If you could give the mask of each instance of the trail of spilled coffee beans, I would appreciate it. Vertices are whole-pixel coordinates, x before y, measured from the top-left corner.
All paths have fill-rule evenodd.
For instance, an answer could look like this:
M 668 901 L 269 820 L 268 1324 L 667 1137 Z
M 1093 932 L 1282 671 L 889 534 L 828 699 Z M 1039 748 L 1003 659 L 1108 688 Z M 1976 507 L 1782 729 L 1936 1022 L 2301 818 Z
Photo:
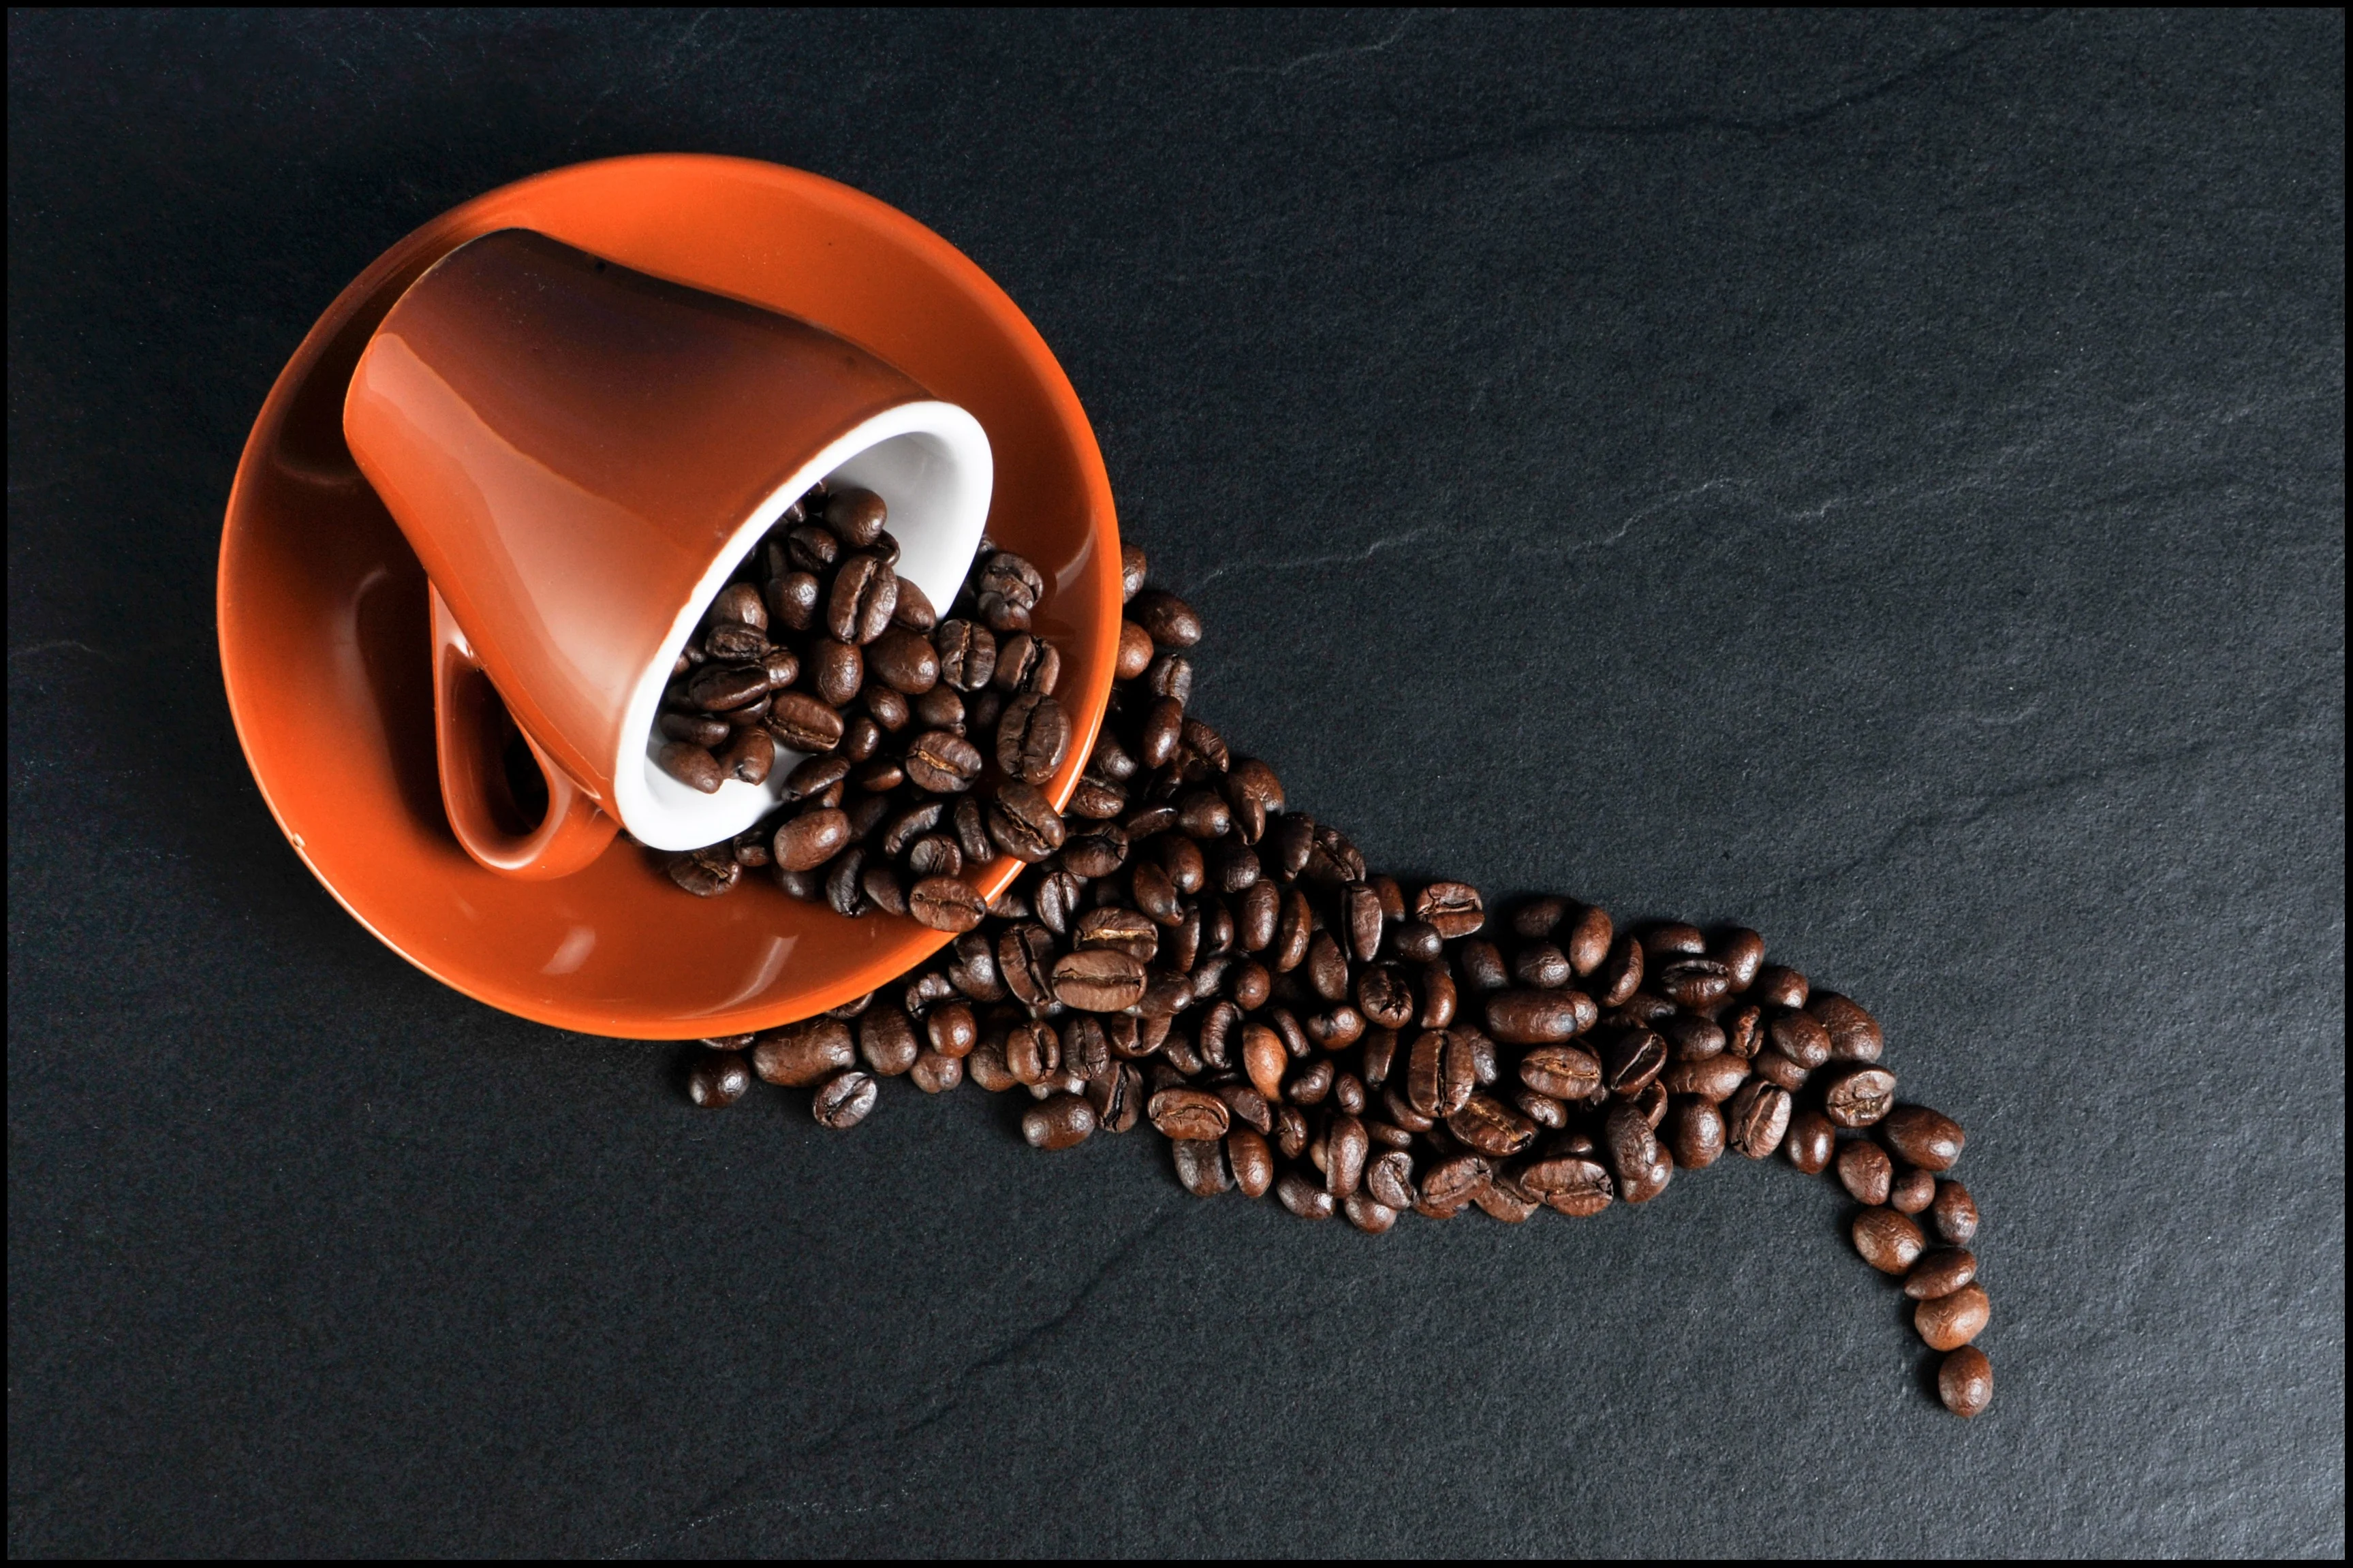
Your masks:
M 1756 931 L 1657 922 L 1626 932 L 1601 909 L 1555 897 L 1525 900 L 1497 930 L 1477 889 L 1455 880 L 1410 885 L 1371 872 L 1345 834 L 1289 809 L 1279 777 L 1187 710 L 1199 618 L 1175 595 L 1145 587 L 1142 552 L 1124 559 L 1127 612 L 1106 725 L 1065 815 L 1052 811 L 1003 728 L 1007 697 L 1052 688 L 1052 674 L 1001 685 L 969 661 L 976 636 L 1026 637 L 1028 602 L 1009 604 L 1007 585 L 1036 584 L 1034 568 L 984 545 L 978 568 L 934 636 L 953 689 L 998 699 L 923 715 L 958 737 L 997 722 L 996 770 L 958 773 L 955 801 L 870 805 L 916 776 L 913 753 L 940 747 L 919 732 L 893 761 L 871 683 L 839 741 L 796 772 L 824 785 L 797 790 L 785 820 L 693 858 L 672 874 L 692 892 L 766 860 L 786 892 L 853 914 L 881 907 L 961 932 L 907 984 L 777 1031 L 702 1042 L 686 1074 L 696 1104 L 732 1105 L 758 1079 L 813 1092 L 816 1120 L 842 1129 L 869 1114 L 885 1077 L 942 1093 L 969 1078 L 988 1092 L 1025 1091 L 1024 1135 L 1054 1151 L 1148 1122 L 1169 1140 L 1178 1180 L 1198 1196 L 1273 1194 L 1292 1214 L 1385 1234 L 1407 1213 L 1444 1221 L 1470 1207 L 1511 1224 L 1546 1209 L 1573 1217 L 1659 1197 L 1677 1171 L 1704 1170 L 1729 1151 L 1832 1175 L 1862 1208 L 1850 1227 L 1857 1252 L 1912 1298 L 1916 1331 L 1944 1356 L 1938 1390 L 1950 1411 L 1971 1417 L 1991 1401 L 1991 1363 L 1974 1343 L 1991 1310 L 1971 1251 L 1978 1210 L 1952 1172 L 1966 1142 L 1960 1125 L 1935 1110 L 1897 1102 L 1880 1025 L 1862 1006 L 1767 958 Z M 986 908 L 959 874 L 1004 852 L 1028 865 L 1011 889 Z M 786 547 L 792 605 L 855 598 Z M 840 497 L 813 502 L 832 531 Z

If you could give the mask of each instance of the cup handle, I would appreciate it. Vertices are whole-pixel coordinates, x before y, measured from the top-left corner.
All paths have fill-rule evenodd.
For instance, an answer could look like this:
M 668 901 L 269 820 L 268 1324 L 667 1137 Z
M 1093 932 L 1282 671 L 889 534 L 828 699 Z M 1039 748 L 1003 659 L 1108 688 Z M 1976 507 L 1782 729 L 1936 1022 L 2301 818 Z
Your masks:
M 478 658 L 440 594 L 428 581 L 438 775 L 444 806 L 457 839 L 469 855 L 489 869 L 522 879 L 551 879 L 574 874 L 602 855 L 619 826 L 550 758 L 525 729 L 520 731 L 545 777 L 549 797 L 546 814 L 536 827 L 522 832 L 507 825 L 516 816 L 504 778 L 502 754 L 506 725 L 512 723 Z

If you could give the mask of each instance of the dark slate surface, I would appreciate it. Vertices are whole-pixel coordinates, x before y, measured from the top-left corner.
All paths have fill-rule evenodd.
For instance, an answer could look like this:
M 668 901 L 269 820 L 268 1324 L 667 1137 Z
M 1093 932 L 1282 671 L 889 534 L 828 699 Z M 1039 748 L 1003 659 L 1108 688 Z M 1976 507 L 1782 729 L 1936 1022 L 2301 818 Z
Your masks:
M 2292 16 L 11 16 L 8 87 L 8 1548 L 42 1552 L 2342 1552 L 2344 1549 L 2343 22 Z M 1783 956 L 1879 1010 L 1907 1086 L 1970 1125 L 2000 1397 L 1966 1427 L 1935 1407 L 1893 1295 L 1843 1248 L 1826 1185 L 1741 1161 L 1596 1222 L 1408 1224 L 1384 1242 L 1181 1192 L 1145 1136 L 1045 1158 L 1018 1145 L 1004 1102 L 895 1090 L 854 1136 L 826 1135 L 776 1095 L 713 1118 L 681 1103 L 667 1049 L 552 1034 L 445 992 L 345 919 L 277 837 L 228 728 L 211 640 L 217 519 L 248 420 L 311 317 L 385 245 L 449 204 L 548 165 L 650 148 L 727 151 L 817 169 L 902 206 L 968 251 L 1033 315 L 1095 417 L 1130 532 L 1212 622 L 1198 705 L 1385 865 L 1761 927 Z

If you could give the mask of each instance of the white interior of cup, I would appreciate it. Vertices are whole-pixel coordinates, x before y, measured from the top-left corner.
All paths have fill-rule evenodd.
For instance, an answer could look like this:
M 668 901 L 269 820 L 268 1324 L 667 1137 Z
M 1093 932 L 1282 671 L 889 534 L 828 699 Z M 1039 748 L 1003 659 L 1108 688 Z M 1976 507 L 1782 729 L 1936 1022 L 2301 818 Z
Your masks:
M 902 547 L 896 573 L 920 588 L 944 616 L 967 573 L 985 524 L 993 486 L 993 458 L 979 422 L 957 405 L 926 400 L 901 405 L 864 422 L 818 453 L 755 508 L 710 566 L 668 634 L 658 657 L 634 686 L 623 726 L 623 750 L 613 769 L 616 815 L 633 837 L 657 850 L 688 850 L 719 842 L 750 826 L 779 802 L 784 780 L 803 756 L 779 746 L 776 764 L 763 785 L 728 780 L 715 794 L 704 795 L 660 770 L 655 759 L 664 741 L 654 723 L 675 662 L 721 589 L 788 507 L 818 480 L 872 490 L 888 507 L 888 527 Z

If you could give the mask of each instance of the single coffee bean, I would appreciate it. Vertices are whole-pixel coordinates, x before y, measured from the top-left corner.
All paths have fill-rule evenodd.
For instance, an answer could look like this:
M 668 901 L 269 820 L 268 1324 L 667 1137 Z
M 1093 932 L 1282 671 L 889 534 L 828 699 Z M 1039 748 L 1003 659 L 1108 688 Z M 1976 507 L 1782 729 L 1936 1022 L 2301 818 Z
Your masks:
M 877 1077 L 903 1076 L 913 1065 L 921 1047 L 913 1022 L 904 1009 L 892 1005 L 871 1006 L 859 1020 L 857 1030 L 860 1055 Z
M 936 652 L 929 637 L 901 628 L 888 628 L 866 647 L 863 656 L 868 674 L 892 691 L 912 698 L 927 694 L 938 687 L 939 668 Z
M 1202 624 L 1194 611 L 1180 599 L 1164 590 L 1147 589 L 1134 595 L 1128 603 L 1127 618 L 1145 628 L 1157 645 L 1168 647 L 1191 647 L 1198 643 L 1202 635 Z
M 1751 1005 L 1733 1009 L 1722 1016 L 1725 1052 L 1745 1061 L 1753 1058 L 1763 1047 L 1766 1034 L 1763 1008 Z
M 1709 943 L 1710 954 L 1725 963 L 1731 977 L 1734 991 L 1746 991 L 1752 985 L 1762 965 L 1766 949 L 1764 939 L 1755 931 L 1740 927 L 1728 927 L 1718 931 Z
M 1835 1126 L 1826 1116 L 1812 1109 L 1801 1109 L 1793 1112 L 1789 1127 L 1784 1140 L 1783 1151 L 1796 1168 L 1808 1174 L 1819 1173 L 1828 1167 L 1834 1155 L 1836 1145 Z
M 916 633 L 929 633 L 937 624 L 937 611 L 922 589 L 910 579 L 901 575 L 898 581 L 897 603 L 892 616 L 893 626 Z
M 728 663 L 762 662 L 770 649 L 765 632 L 754 626 L 733 621 L 720 621 L 711 626 L 702 637 L 702 647 L 711 660 Z
M 705 1051 L 695 1059 L 687 1075 L 688 1096 L 695 1106 L 706 1108 L 724 1108 L 736 1102 L 748 1090 L 753 1074 L 741 1051 Z
M 1691 1095 L 1719 1102 L 1731 1097 L 1749 1077 L 1749 1064 L 1741 1058 L 1728 1054 L 1672 1063 L 1659 1080 L 1672 1094 Z
M 845 780 L 852 766 L 849 760 L 836 755 L 810 756 L 797 765 L 787 776 L 782 790 L 782 799 L 788 805 L 817 798 Z
M 1830 1038 L 1832 1055 L 1839 1059 L 1868 1063 L 1879 1060 L 1883 1048 L 1883 1033 L 1877 1020 L 1857 1004 L 1835 993 L 1815 994 L 1805 1005 L 1806 1011 L 1822 1023 Z
M 1839 1065 L 1827 1075 L 1823 1086 L 1823 1112 L 1838 1126 L 1852 1129 L 1866 1128 L 1882 1121 L 1892 1107 L 1896 1084 L 1894 1075 L 1883 1068 L 1858 1063 Z
M 765 669 L 758 663 L 738 664 L 711 663 L 697 670 L 688 682 L 686 695 L 693 706 L 713 713 L 741 708 L 767 695 L 769 688 Z
M 1929 1173 L 1912 1167 L 1899 1167 L 1891 1184 L 1888 1205 L 1902 1213 L 1913 1215 L 1926 1212 L 1934 1201 L 1936 1180 Z
M 1793 1092 L 1803 1087 L 1810 1076 L 1808 1070 L 1776 1049 L 1767 1049 L 1759 1053 L 1748 1065 L 1757 1077 Z
M 1565 953 L 1550 942 L 1539 942 L 1521 949 L 1513 958 L 1512 969 L 1514 979 L 1524 985 L 1542 989 L 1558 989 L 1567 987 L 1576 976 Z
M 837 573 L 827 604 L 826 628 L 833 640 L 860 646 L 877 641 L 889 626 L 897 603 L 898 583 L 893 568 L 874 552 L 861 550 L 846 557 Z
M 1136 1005 L 1144 997 L 1147 984 L 1145 965 L 1128 953 L 1110 947 L 1095 947 L 1071 952 L 1058 959 L 1051 969 L 1054 995 L 1066 1006 L 1090 1013 L 1116 1013 Z
M 1770 1047 L 1808 1072 L 1824 1065 L 1831 1058 L 1831 1040 L 1827 1029 L 1816 1019 L 1805 1012 L 1788 1012 L 1773 1016 L 1767 1026 Z
M 1865 1209 L 1853 1219 L 1851 1232 L 1855 1247 L 1866 1262 L 1883 1273 L 1900 1276 L 1908 1270 L 1925 1249 L 1925 1237 L 1911 1218 L 1883 1206 Z
M 1599 1005 L 1605 1008 L 1620 1006 L 1641 987 L 1643 975 L 1643 953 L 1640 943 L 1630 935 L 1621 935 L 1613 942 L 1603 963 L 1593 973 L 1594 990 Z
M 1093 1106 L 1079 1093 L 1059 1092 L 1026 1110 L 1022 1118 L 1023 1139 L 1033 1147 L 1050 1151 L 1066 1150 L 1083 1142 L 1096 1130 L 1097 1120 Z
M 1052 775 L 1064 758 L 1070 739 L 1070 722 L 1055 699 L 1032 692 L 1013 699 L 997 721 L 997 758 L 1001 768 L 1011 777 L 1029 784 L 1042 784 Z
M 764 784 L 772 770 L 776 755 L 776 743 L 766 732 L 758 729 L 746 729 L 737 732 L 733 742 L 717 760 L 719 767 L 729 777 L 753 784 Z
M 1362 1191 L 1347 1196 L 1341 1204 L 1342 1212 L 1353 1226 L 1369 1235 L 1383 1235 L 1393 1227 L 1399 1212 L 1375 1200 Z
M 1491 1217 L 1506 1224 L 1525 1223 L 1541 1206 L 1534 1197 L 1521 1190 L 1504 1174 L 1499 1173 L 1492 1177 L 1488 1184 L 1475 1191 L 1472 1196 L 1472 1203 Z
M 1659 1035 L 1646 1027 L 1620 1030 L 1604 1044 L 1600 1055 L 1603 1085 L 1610 1094 L 1622 1099 L 1633 1099 L 1651 1085 L 1667 1066 L 1666 1044 Z
M 1616 1197 L 1616 1184 L 1608 1171 L 1598 1160 L 1588 1155 L 1560 1155 L 1543 1159 L 1522 1167 L 1518 1177 L 1522 1188 L 1538 1196 L 1548 1206 L 1570 1217 L 1590 1217 L 1609 1206 Z
M 1465 882 L 1441 881 L 1425 885 L 1414 901 L 1413 916 L 1437 930 L 1442 938 L 1451 941 L 1469 938 L 1480 930 L 1484 921 L 1483 904 L 1477 889 Z
M 1533 942 L 1550 938 L 1571 908 L 1569 901 L 1559 897 L 1541 897 L 1527 900 L 1516 907 L 1511 923 L 1515 935 Z
M 1278 1178 L 1275 1188 L 1278 1198 L 1290 1212 L 1302 1218 L 1318 1220 L 1330 1218 L 1337 1206 L 1328 1192 L 1299 1172 L 1292 1171 Z
M 1421 921 L 1414 920 L 1394 924 L 1388 929 L 1390 950 L 1398 957 L 1409 962 L 1425 963 L 1438 960 L 1443 950 L 1443 939 L 1435 928 Z
M 837 709 L 800 690 L 776 693 L 764 722 L 775 738 L 785 747 L 806 753 L 831 752 L 843 742 L 846 723 Z
M 1802 1008 L 1809 1000 L 1810 989 L 1806 976 L 1795 970 L 1778 965 L 1766 965 L 1761 967 L 1749 990 L 1752 999 L 1766 1005 L 1787 1009 Z
M 1537 1046 L 1567 1041 L 1591 1022 L 1576 1004 L 1584 994 L 1577 991 L 1502 991 L 1487 997 L 1482 1007 L 1487 1028 L 1496 1039 L 1511 1045 Z
M 1715 960 L 1701 956 L 1686 956 L 1661 962 L 1651 981 L 1660 993 L 1680 1006 L 1695 1009 L 1710 1007 L 1728 995 L 1733 988 L 1728 967 Z
M 1405 1028 L 1412 1023 L 1417 1010 L 1411 991 L 1401 975 L 1389 965 L 1371 965 L 1357 976 L 1356 994 L 1357 1005 L 1370 1026 L 1394 1030 Z
M 1062 847 L 1066 834 L 1065 825 L 1046 796 L 1030 784 L 1008 779 L 987 806 L 987 816 L 988 834 L 999 849 L 1032 865 Z
M 789 1088 L 810 1088 L 834 1073 L 853 1067 L 856 1054 L 851 1029 L 847 1022 L 828 1016 L 790 1025 L 756 1042 L 752 1050 L 754 1069 L 764 1081 Z
M 1878 1134 L 1892 1151 L 1915 1166 L 1933 1173 L 1949 1169 L 1958 1161 L 1966 1142 L 1963 1129 L 1951 1119 L 1924 1106 L 1905 1105 L 1891 1110 L 1878 1124 Z
M 1316 931 L 1311 935 L 1303 972 L 1315 994 L 1327 1001 L 1338 1001 L 1347 995 L 1349 977 L 1347 961 L 1330 931 Z
M 1115 679 L 1129 681 L 1141 677 L 1152 660 L 1155 652 L 1149 634 L 1133 621 L 1122 620 L 1115 662 Z
M 1607 912 L 1592 906 L 1573 906 L 1555 929 L 1555 939 L 1567 954 L 1575 972 L 1580 976 L 1590 975 L 1606 962 L 1615 933 L 1612 921 Z
M 935 875 L 918 880 L 906 893 L 907 912 L 927 929 L 961 932 L 977 928 L 987 908 L 976 890 L 954 875 Z
M 1361 1121 L 1352 1114 L 1343 1113 L 1334 1118 L 1326 1137 L 1325 1187 L 1335 1198 L 1345 1198 L 1358 1190 L 1371 1150 L 1370 1139 Z
M 809 571 L 794 569 L 770 580 L 764 598 L 773 628 L 806 633 L 816 624 L 822 594 L 818 577 Z
M 702 745 L 684 741 L 672 741 L 663 745 L 657 753 L 657 763 L 664 772 L 704 794 L 716 794 L 727 773 L 712 752 Z
M 1978 1286 L 1969 1283 L 1943 1297 L 1920 1300 L 1914 1312 L 1915 1326 L 1924 1342 L 1936 1351 L 1954 1351 L 1972 1341 L 1990 1319 L 1990 1300 L 1986 1291 Z
M 1153 1096 L 1146 1108 L 1147 1116 L 1163 1135 L 1174 1139 L 1221 1139 L 1229 1130 L 1231 1117 L 1226 1105 L 1213 1095 L 1196 1089 L 1166 1089 Z
M 1122 544 L 1122 571 L 1123 602 L 1132 600 L 1144 587 L 1146 578 L 1147 559 L 1145 552 L 1139 548 L 1131 544 Z
M 787 820 L 777 828 L 772 841 L 772 854 L 776 865 L 789 870 L 812 870 L 835 858 L 851 840 L 849 817 L 839 809 L 811 808 Z
M 1967 1419 L 1979 1414 L 1989 1405 L 1992 1395 L 1992 1373 L 1989 1360 L 1981 1350 L 1968 1344 L 1947 1355 L 1938 1371 L 1939 1397 L 1948 1410 Z
M 953 619 L 941 623 L 933 635 L 941 681 L 958 691 L 974 692 L 990 685 L 998 652 L 995 636 L 987 627 L 964 619 Z
M 1956 1246 L 1964 1245 L 1974 1239 L 1978 1227 L 1978 1212 L 1966 1188 L 1959 1182 L 1946 1180 L 1937 1183 L 1929 1211 L 1932 1225 L 1942 1240 Z
M 1696 955 L 1705 952 L 1705 936 L 1697 927 L 1685 923 L 1665 922 L 1651 926 L 1642 932 L 1640 939 L 1646 957 L 1662 960 L 1682 955 Z
M 1610 1012 L 1610 1021 L 1614 1026 L 1651 1026 L 1676 1016 L 1679 1010 L 1675 1004 L 1646 990 L 1637 992 Z
M 1464 1144 L 1493 1159 L 1503 1159 L 1520 1152 L 1533 1142 L 1538 1131 L 1536 1122 L 1504 1102 L 1481 1092 L 1468 1095 L 1462 1107 L 1445 1117 L 1447 1129 Z
M 1725 1148 L 1725 1128 L 1721 1113 L 1713 1102 L 1694 1097 L 1672 1098 L 1660 1131 L 1679 1169 L 1704 1169 L 1720 1158 Z
M 735 731 L 726 721 L 706 714 L 664 710 L 658 718 L 658 725 L 667 739 L 690 743 L 707 752 L 723 746 Z M 667 756 L 657 758 L 661 766 L 691 784 L 696 779 L 689 773 L 679 773 Z
M 1872 1206 L 1886 1205 L 1893 1180 L 1893 1164 L 1883 1151 L 1869 1142 L 1858 1140 L 1841 1144 L 1835 1156 L 1835 1169 L 1840 1183 L 1856 1202 Z
M 1416 1022 L 1421 1027 L 1445 1028 L 1454 1022 L 1459 1005 L 1459 991 L 1452 973 L 1441 961 L 1420 966 L 1422 1007 Z
M 1018 1081 L 1031 1087 L 1048 1086 L 1060 1076 L 1061 1066 L 1059 1033 L 1042 1020 L 1018 1021 L 1007 1029 L 1003 1042 L 1003 1055 L 1008 1068 Z
M 933 877 L 958 878 L 963 870 L 963 857 L 955 840 L 945 833 L 924 835 L 908 847 L 904 859 L 908 872 L 918 880 Z
M 1376 1201 L 1392 1209 L 1409 1209 L 1418 1201 L 1412 1180 L 1413 1163 L 1410 1155 L 1401 1150 L 1388 1150 L 1376 1154 L 1366 1167 L 1363 1176 L 1363 1189 Z
M 881 534 L 887 520 L 887 508 L 881 498 L 865 489 L 846 487 L 826 497 L 822 512 L 824 525 L 852 549 L 871 545 Z
M 1662 1161 L 1663 1152 L 1650 1123 L 1633 1106 L 1621 1103 L 1612 1105 L 1604 1119 L 1601 1143 L 1613 1173 L 1632 1202 L 1631 1192 L 1644 1184 L 1649 1173 Z
M 875 1105 L 880 1089 L 872 1075 L 852 1068 L 836 1073 L 818 1086 L 813 1103 L 813 1115 L 819 1124 L 832 1130 L 844 1130 L 861 1121 Z
M 1423 1174 L 1420 1184 L 1420 1202 L 1432 1207 L 1453 1208 L 1470 1201 L 1472 1194 L 1490 1181 L 1492 1168 L 1484 1158 L 1472 1153 L 1461 1153 L 1437 1160 Z
M 1974 1255 L 1964 1247 L 1941 1247 L 1925 1252 L 1903 1279 L 1903 1293 L 1915 1300 L 1934 1300 L 1947 1296 L 1974 1281 L 1977 1268 Z
M 1777 1085 L 1752 1078 L 1725 1103 L 1728 1145 L 1751 1160 L 1767 1158 L 1778 1147 L 1786 1132 L 1792 1109 L 1789 1092 Z
M 1602 1069 L 1599 1061 L 1589 1052 L 1577 1047 L 1563 1045 L 1536 1047 L 1522 1058 L 1517 1069 L 1521 1081 L 1534 1090 L 1564 1100 L 1580 1100 L 1591 1098 L 1600 1089 Z
M 848 705 L 858 696 L 865 682 L 865 658 L 858 644 L 827 638 L 818 642 L 810 654 L 810 683 L 819 698 L 837 708 Z
M 1725 1047 L 1725 1036 L 1722 1027 L 1714 1021 L 1700 1015 L 1674 1012 L 1658 1020 L 1651 1026 L 1665 1040 L 1675 1061 L 1697 1060 L 1721 1054 Z

